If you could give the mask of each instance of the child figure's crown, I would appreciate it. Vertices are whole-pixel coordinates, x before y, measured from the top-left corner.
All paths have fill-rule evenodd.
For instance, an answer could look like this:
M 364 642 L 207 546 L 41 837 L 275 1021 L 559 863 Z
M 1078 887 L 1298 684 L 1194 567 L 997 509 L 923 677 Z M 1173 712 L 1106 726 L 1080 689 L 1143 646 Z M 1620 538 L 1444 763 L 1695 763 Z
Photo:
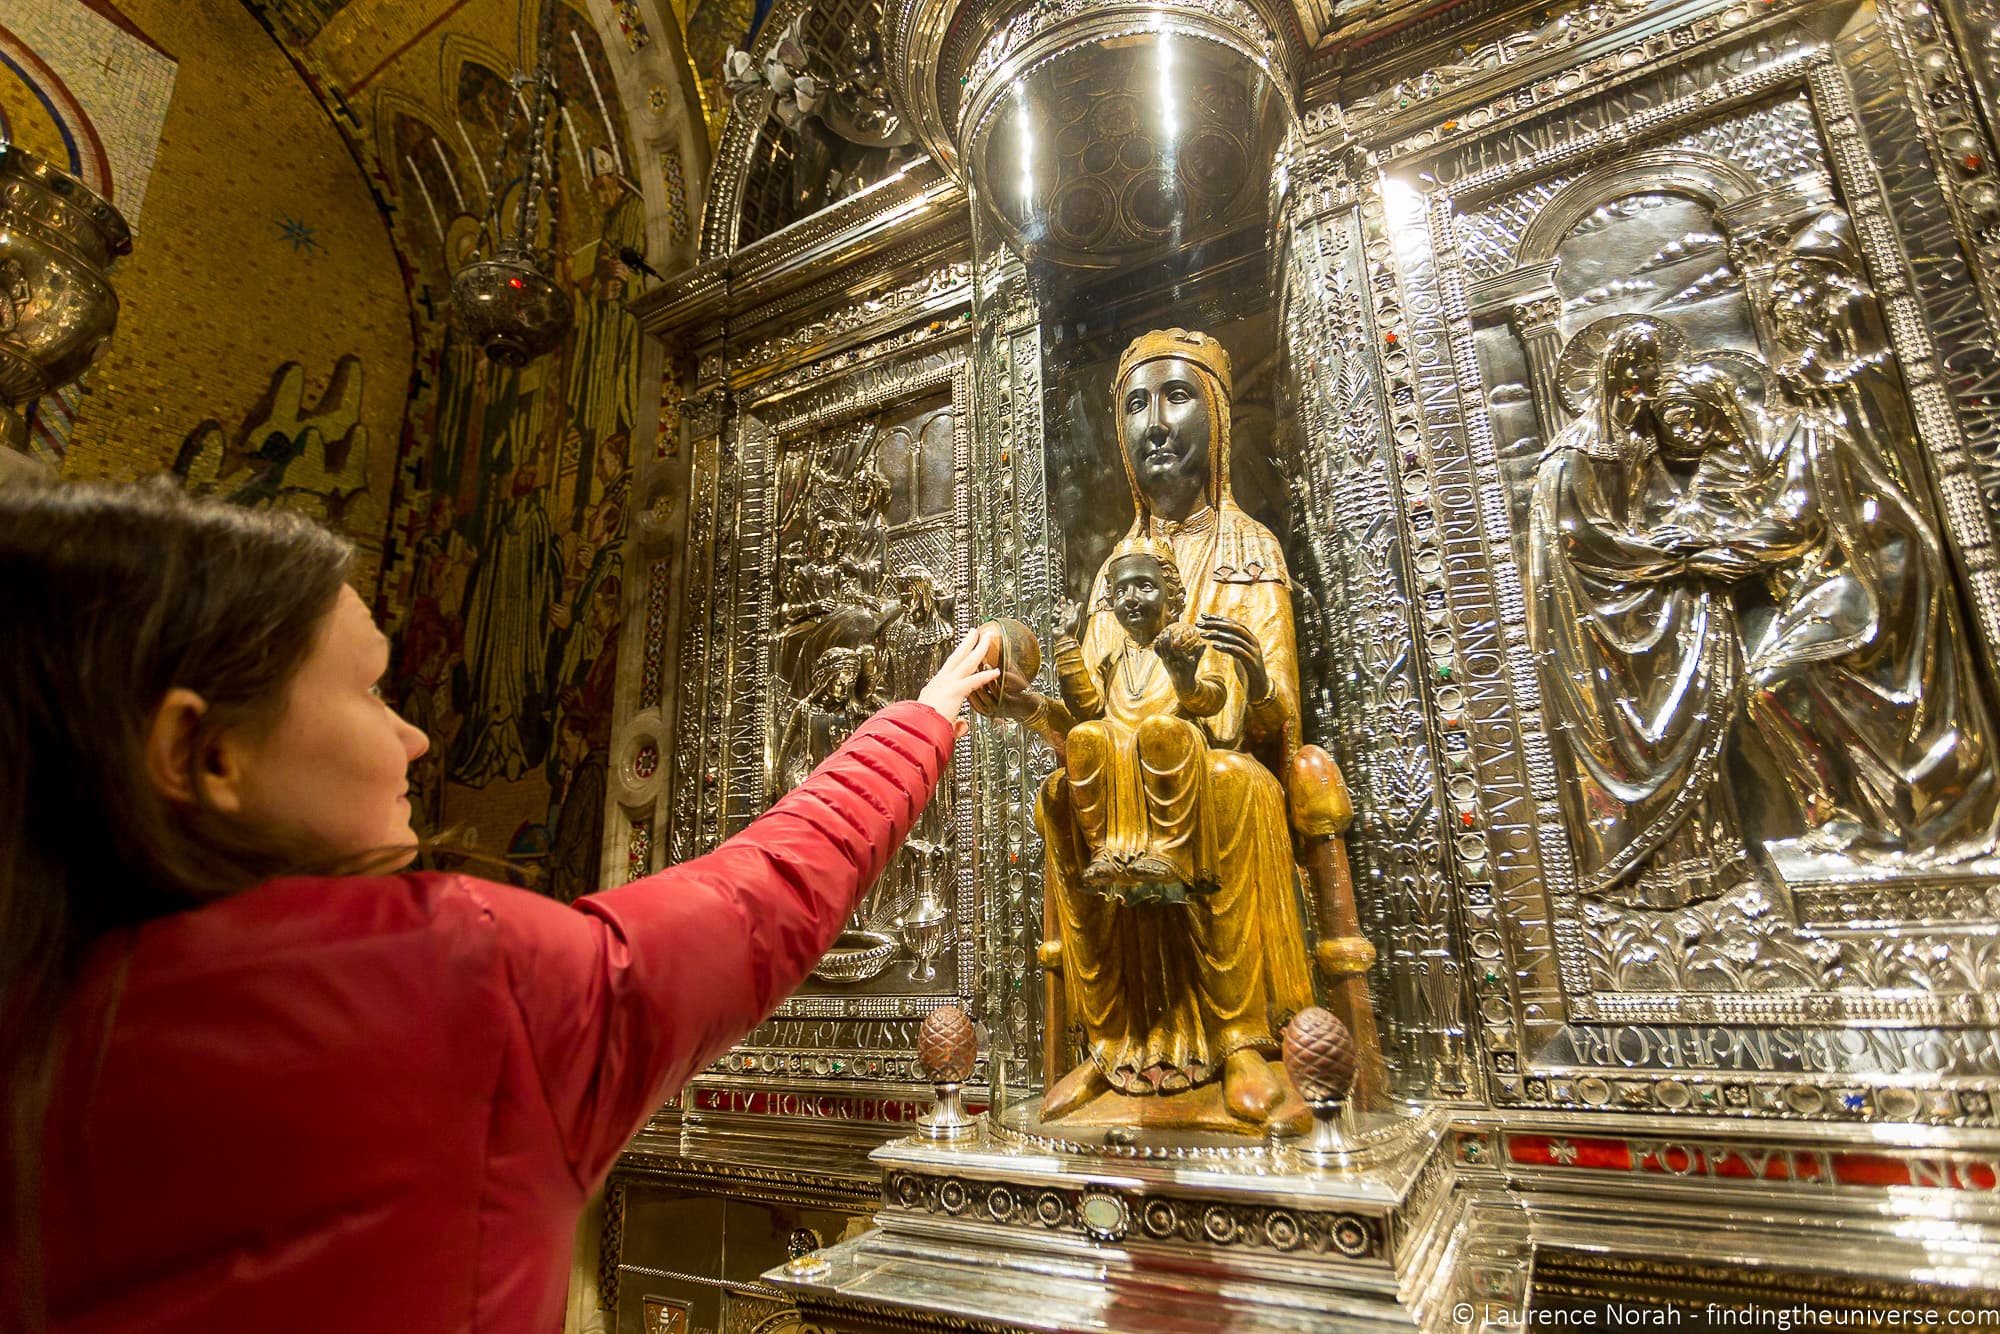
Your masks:
M 1146 532 L 1128 534 L 1115 548 L 1105 566 L 1107 573 L 1121 559 L 1140 557 L 1151 559 L 1159 565 L 1168 596 L 1169 618 L 1178 616 L 1185 604 L 1185 588 L 1173 550 L 1165 541 Z M 1107 577 L 1105 592 L 1108 607 L 1109 581 Z

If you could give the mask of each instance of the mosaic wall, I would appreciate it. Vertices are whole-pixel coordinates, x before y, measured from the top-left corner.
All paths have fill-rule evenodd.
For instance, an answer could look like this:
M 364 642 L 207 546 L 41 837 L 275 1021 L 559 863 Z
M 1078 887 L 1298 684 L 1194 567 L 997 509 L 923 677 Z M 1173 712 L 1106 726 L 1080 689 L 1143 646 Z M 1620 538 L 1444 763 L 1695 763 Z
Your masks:
M 346 5 L 260 0 L 256 6 L 352 132 L 405 263 L 419 343 L 396 481 L 393 552 L 380 603 L 400 646 L 392 682 L 401 709 L 433 739 L 412 780 L 425 819 L 522 868 L 520 878 L 567 900 L 598 885 L 619 621 L 627 579 L 622 556 L 636 439 L 652 444 L 658 430 L 659 370 L 624 304 L 649 281 L 645 270 L 683 263 L 693 244 L 652 225 L 648 189 L 671 204 L 671 187 L 688 188 L 680 151 L 667 162 L 652 133 L 689 120 L 684 101 L 649 96 L 679 41 L 663 41 L 635 5 L 592 6 L 557 4 L 554 66 L 564 109 L 556 132 L 559 206 L 543 236 L 578 313 L 573 332 L 555 352 L 515 371 L 491 363 L 445 321 L 451 270 L 482 251 L 481 227 L 500 174 L 512 73 L 530 58 L 536 7 L 513 0 L 472 0 L 443 8 L 432 0 L 354 0 Z
M 235 5 L 128 0 L 88 7 L 74 0 L 9 0 L 1 20 L 22 57 L 0 63 L 0 110 L 31 152 L 46 135 L 49 106 L 77 108 L 67 132 L 83 159 L 85 180 L 107 169 L 110 196 L 134 224 L 135 249 L 113 272 L 122 305 L 118 337 L 78 392 L 47 400 L 37 409 L 37 441 L 74 478 L 128 478 L 175 470 L 197 487 L 255 504 L 280 504 L 314 513 L 350 533 L 361 551 L 358 586 L 371 593 L 378 581 L 412 348 L 408 301 L 398 263 L 362 173 L 296 70 L 249 13 Z
M 100 12 L 77 0 L 15 0 L 0 23 L 0 77 L 8 91 L 0 97 L 0 136 L 59 166 L 118 204 L 129 223 L 138 223 L 173 88 L 177 62 L 114 11 Z
M 565 108 L 557 129 L 560 205 L 544 238 L 579 312 L 574 332 L 554 354 L 516 371 L 490 364 L 447 327 L 449 273 L 475 251 L 494 187 L 512 72 L 530 62 L 536 4 L 493 0 L 10 0 L 0 16 L 0 131 L 107 191 L 135 223 L 135 250 L 114 272 L 124 311 L 112 349 L 80 389 L 40 409 L 42 446 L 75 478 L 125 478 L 172 470 L 195 489 L 244 503 L 301 509 L 348 531 L 362 552 L 357 582 L 399 642 L 394 682 L 400 705 L 434 740 L 415 777 L 425 818 L 523 866 L 522 879 L 569 898 L 597 884 L 633 439 L 656 442 L 661 369 L 622 303 L 692 257 L 708 148 L 676 12 L 658 4 L 558 2 L 555 65 Z
M 765 7 L 748 0 L 690 0 L 686 26 L 688 59 L 697 81 L 711 144 L 718 143 L 732 100 L 722 83 L 722 65 L 731 47 L 747 47 L 752 26 Z

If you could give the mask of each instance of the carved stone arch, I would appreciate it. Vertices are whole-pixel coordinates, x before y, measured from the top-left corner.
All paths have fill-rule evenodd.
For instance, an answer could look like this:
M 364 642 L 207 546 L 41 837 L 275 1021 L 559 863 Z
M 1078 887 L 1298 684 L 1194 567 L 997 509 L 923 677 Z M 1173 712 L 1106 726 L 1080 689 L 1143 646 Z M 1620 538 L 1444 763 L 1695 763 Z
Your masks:
M 733 103 L 717 150 L 703 226 L 701 254 L 704 261 L 730 253 L 800 219 L 795 211 L 793 165 L 797 144 L 796 134 L 773 115 L 773 94 L 761 86 L 738 96 Z M 759 30 L 750 55 L 759 69 L 782 33 L 799 20 L 802 43 L 817 53 L 837 48 L 850 25 L 872 20 L 879 30 L 883 0 L 779 0 Z
M 648 255 L 656 266 L 669 273 L 694 260 L 712 155 L 700 79 L 680 15 L 670 0 L 629 0 L 641 34 L 636 44 L 624 28 L 616 4 L 592 5 L 591 13 L 602 49 L 609 60 L 624 115 L 624 141 L 632 157 L 629 173 L 646 202 Z M 697 6 L 691 2 L 684 7 L 690 15 Z
M 1587 173 L 1560 189 L 1545 203 L 1524 233 L 1516 260 L 1519 268 L 1548 262 L 1574 226 L 1602 204 L 1638 192 L 1682 194 L 1716 210 L 1766 190 L 1751 174 L 1718 157 L 1675 149 L 1657 149 L 1641 152 Z
M 586 119 L 604 125 L 623 176 L 644 203 L 648 262 L 669 272 L 692 260 L 698 224 L 698 209 L 710 161 L 707 125 L 680 17 L 668 0 L 563 0 L 575 21 L 567 37 L 558 37 L 557 65 L 580 57 L 591 70 L 589 105 L 573 102 L 566 110 L 580 128 Z
M 703 261 L 726 255 L 739 248 L 743 219 L 743 205 L 754 183 L 761 198 L 772 174 L 788 175 L 791 133 L 772 115 L 773 97 L 768 89 L 760 87 L 735 95 L 714 157 L 701 232 L 700 256 Z M 815 0 L 777 0 L 759 29 L 750 51 L 754 65 L 760 69 L 779 36 L 807 11 Z

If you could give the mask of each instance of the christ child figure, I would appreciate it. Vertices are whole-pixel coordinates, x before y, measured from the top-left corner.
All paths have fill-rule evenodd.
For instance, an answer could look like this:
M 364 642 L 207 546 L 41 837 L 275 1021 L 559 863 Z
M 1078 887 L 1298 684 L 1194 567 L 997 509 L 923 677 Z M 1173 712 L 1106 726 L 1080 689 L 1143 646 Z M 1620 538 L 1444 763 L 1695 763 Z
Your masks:
M 1055 663 L 1064 701 L 1074 722 L 1065 739 L 1071 798 L 1087 861 L 1081 876 L 1086 887 L 1125 902 L 1181 902 L 1216 889 L 1213 825 L 1205 808 L 1209 742 L 1205 725 L 1244 693 L 1227 689 L 1234 661 L 1212 648 L 1200 630 L 1183 619 L 1187 595 L 1171 551 L 1163 542 L 1137 535 L 1122 542 L 1108 566 L 1104 598 L 1090 614 L 1113 620 L 1123 633 L 1086 634 L 1094 654 L 1066 634 L 1055 641 Z

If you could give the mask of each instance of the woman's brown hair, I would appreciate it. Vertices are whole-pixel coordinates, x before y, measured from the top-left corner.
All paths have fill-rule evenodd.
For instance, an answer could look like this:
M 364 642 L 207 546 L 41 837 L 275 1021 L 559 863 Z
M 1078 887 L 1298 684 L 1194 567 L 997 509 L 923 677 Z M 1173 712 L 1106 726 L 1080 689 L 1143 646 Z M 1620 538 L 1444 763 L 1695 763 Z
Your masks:
M 138 485 L 32 484 L 0 487 L 0 1082 L 13 1178 L 6 1202 L 24 1305 L 37 1318 L 39 1162 L 61 1011 L 88 948 L 103 935 L 240 890 L 299 865 L 311 851 L 274 843 L 204 807 L 171 804 L 148 776 L 143 750 L 152 717 L 170 688 L 186 688 L 207 702 L 189 764 L 197 767 L 210 739 L 231 728 L 265 726 L 280 713 L 288 686 L 312 649 L 349 572 L 351 545 L 303 516 L 194 499 L 162 480 Z

